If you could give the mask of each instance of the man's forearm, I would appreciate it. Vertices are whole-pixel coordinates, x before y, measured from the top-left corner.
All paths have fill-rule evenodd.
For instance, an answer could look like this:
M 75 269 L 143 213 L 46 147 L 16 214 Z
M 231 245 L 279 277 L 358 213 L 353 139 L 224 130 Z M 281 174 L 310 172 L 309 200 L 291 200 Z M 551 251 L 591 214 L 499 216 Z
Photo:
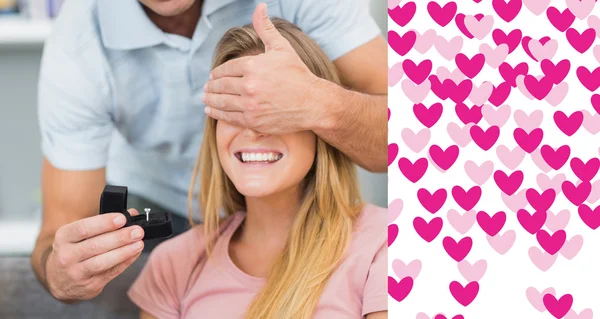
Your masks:
M 53 237 L 45 237 L 43 238 L 38 238 L 37 242 L 31 256 L 31 264 L 34 272 L 36 276 L 44 288 L 49 292 L 49 288 L 47 285 L 45 269 L 45 265 L 49 254 L 51 253 L 52 249 Z
M 311 129 L 320 137 L 347 155 L 358 165 L 371 172 L 386 172 L 387 165 L 387 95 L 370 95 L 345 89 L 331 82 L 322 83 L 323 88 L 317 91 L 322 92 L 319 96 L 315 97 L 317 106 L 321 111 L 317 113 L 323 118 L 315 120 L 315 126 Z

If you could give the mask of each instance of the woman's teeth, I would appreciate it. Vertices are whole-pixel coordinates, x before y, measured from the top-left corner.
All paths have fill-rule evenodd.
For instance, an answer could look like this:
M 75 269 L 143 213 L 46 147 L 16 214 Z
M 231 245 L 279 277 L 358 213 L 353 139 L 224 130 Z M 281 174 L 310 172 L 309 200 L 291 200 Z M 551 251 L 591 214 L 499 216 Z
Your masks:
M 270 153 L 241 153 L 241 158 L 243 163 L 250 162 L 274 162 L 278 160 L 283 156 L 282 154 Z

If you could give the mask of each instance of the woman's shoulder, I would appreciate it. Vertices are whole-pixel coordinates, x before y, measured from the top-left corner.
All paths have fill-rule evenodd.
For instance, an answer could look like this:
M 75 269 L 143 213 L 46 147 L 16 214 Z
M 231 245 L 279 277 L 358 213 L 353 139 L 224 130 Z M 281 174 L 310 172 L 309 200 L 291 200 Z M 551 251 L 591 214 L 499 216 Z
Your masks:
M 388 209 L 369 203 L 365 203 L 357 219 L 354 233 L 363 235 L 373 237 L 371 236 L 381 237 L 377 235 L 387 235 Z

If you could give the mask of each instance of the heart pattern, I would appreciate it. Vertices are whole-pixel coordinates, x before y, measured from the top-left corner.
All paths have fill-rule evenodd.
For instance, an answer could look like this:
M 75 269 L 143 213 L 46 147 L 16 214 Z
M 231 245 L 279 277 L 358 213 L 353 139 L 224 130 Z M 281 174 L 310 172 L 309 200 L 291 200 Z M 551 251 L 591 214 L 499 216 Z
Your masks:
M 594 292 L 600 281 L 598 250 L 600 243 L 600 5 L 594 0 L 389 0 L 388 61 L 389 110 L 388 125 L 389 226 L 388 235 L 390 271 L 388 281 L 390 317 L 426 319 L 461 318 L 543 318 L 592 319 L 600 310 Z

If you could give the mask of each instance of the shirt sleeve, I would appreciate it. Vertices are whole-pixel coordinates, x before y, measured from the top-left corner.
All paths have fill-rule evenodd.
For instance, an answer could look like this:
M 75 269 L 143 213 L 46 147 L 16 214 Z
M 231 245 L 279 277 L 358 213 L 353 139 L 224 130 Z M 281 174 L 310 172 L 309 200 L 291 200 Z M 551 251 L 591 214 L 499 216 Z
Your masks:
M 380 311 L 387 311 L 388 298 L 387 273 L 388 264 L 387 251 L 387 232 L 378 242 L 378 250 L 374 257 L 370 267 L 365 286 L 363 296 L 363 302 L 362 315 L 364 318 L 367 314 Z
M 88 43 L 75 44 L 77 37 L 68 37 L 71 33 L 58 29 L 47 41 L 42 59 L 38 87 L 38 123 L 40 128 L 42 153 L 56 168 L 68 170 L 89 170 L 105 167 L 108 156 L 108 149 L 113 127 L 110 110 L 110 100 L 104 75 L 100 71 L 102 61 L 100 51 L 91 49 Z M 71 51 L 70 47 L 78 47 Z
M 157 246 L 151 253 L 146 264 L 128 291 L 128 296 L 133 303 L 146 312 L 158 318 L 164 319 L 179 318 L 179 301 L 177 296 L 176 277 L 176 268 L 173 264 L 174 260 L 170 259 L 169 246 L 164 244 L 168 241 Z
M 302 0 L 298 2 L 293 18 L 293 22 L 318 43 L 331 60 L 333 61 L 358 47 L 368 42 L 381 34 L 381 31 L 373 18 L 370 14 L 367 0 Z

